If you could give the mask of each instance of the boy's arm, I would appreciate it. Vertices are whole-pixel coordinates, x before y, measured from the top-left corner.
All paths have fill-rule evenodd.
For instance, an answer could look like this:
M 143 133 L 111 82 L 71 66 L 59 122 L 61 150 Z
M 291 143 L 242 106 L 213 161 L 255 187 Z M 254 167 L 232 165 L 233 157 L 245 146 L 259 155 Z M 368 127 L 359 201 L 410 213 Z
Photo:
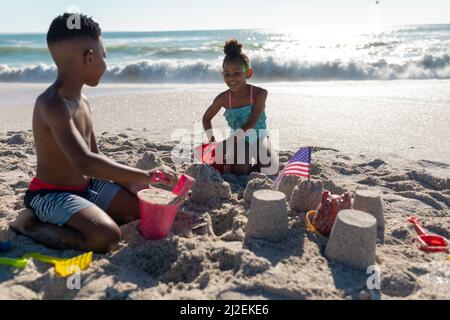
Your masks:
M 95 154 L 102 155 L 100 156 L 107 157 L 99 150 L 96 137 L 94 132 L 92 130 L 91 137 L 91 152 L 93 152 Z
M 265 109 L 268 95 L 268 91 L 264 89 L 259 89 L 257 94 L 256 95 L 255 106 L 253 111 L 250 117 L 247 122 L 242 129 L 244 133 L 251 129 L 255 128 L 256 125 L 262 113 Z
M 62 102 L 43 106 L 43 116 L 53 135 L 59 147 L 75 168 L 82 174 L 125 184 L 132 182 L 145 183 L 151 183 L 152 170 L 148 172 L 118 164 L 102 156 L 91 151 L 76 127 L 68 109 Z M 171 179 L 171 184 L 175 184 L 177 179 L 175 173 L 168 171 L 167 176 Z
M 205 113 L 203 117 L 203 126 L 206 133 L 209 141 L 211 142 L 215 142 L 215 138 L 212 131 L 212 124 L 211 122 L 214 117 L 218 114 L 221 109 L 223 105 L 222 99 L 221 96 L 223 95 L 219 95 Z

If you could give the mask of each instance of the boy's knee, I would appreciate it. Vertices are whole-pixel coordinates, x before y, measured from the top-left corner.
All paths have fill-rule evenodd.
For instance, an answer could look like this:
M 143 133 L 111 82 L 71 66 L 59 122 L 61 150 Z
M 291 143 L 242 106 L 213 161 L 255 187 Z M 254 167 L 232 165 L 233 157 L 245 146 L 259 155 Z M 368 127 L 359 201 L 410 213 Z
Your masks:
M 20 212 L 17 217 L 10 225 L 11 228 L 17 232 L 26 235 L 33 233 L 39 221 L 33 211 L 29 209 L 25 209 Z
M 97 230 L 95 235 L 91 236 L 86 239 L 86 243 L 90 250 L 92 250 L 98 253 L 107 253 L 111 251 L 113 247 L 119 243 L 121 239 L 121 233 L 120 229 L 116 226 L 109 226 L 107 227 L 102 227 L 101 230 Z

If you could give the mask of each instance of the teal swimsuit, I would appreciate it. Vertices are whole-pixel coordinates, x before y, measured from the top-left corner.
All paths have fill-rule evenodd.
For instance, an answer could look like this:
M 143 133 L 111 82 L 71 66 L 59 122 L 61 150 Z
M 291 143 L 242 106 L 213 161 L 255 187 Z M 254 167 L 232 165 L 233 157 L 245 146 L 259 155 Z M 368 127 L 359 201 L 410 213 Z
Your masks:
M 243 128 L 248 121 L 252 114 L 254 109 L 253 86 L 250 86 L 251 90 L 251 98 L 250 105 L 242 107 L 236 108 L 232 108 L 232 102 L 231 89 L 229 92 L 229 107 L 224 114 L 225 117 L 232 131 L 231 133 L 234 134 L 238 130 Z M 267 115 L 264 110 L 258 120 L 253 132 L 251 129 L 250 133 L 246 133 L 246 141 L 252 144 L 258 141 L 258 140 L 267 136 Z

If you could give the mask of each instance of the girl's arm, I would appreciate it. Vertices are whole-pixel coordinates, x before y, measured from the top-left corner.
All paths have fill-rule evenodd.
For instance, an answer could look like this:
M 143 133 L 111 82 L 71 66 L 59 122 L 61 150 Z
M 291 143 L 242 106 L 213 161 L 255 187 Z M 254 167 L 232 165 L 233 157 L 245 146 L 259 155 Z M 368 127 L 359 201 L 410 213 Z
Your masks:
M 245 134 L 248 130 L 253 129 L 254 129 L 262 113 L 265 109 L 266 105 L 266 101 L 268 96 L 268 91 L 264 89 L 258 88 L 257 93 L 255 96 L 256 100 L 255 101 L 255 106 L 253 111 L 250 117 L 247 122 L 242 129 Z
M 209 141 L 211 142 L 215 142 L 215 137 L 213 136 L 212 129 L 212 125 L 211 121 L 219 112 L 222 109 L 223 103 L 222 95 L 219 95 L 205 113 L 203 117 L 203 126 L 206 133 Z

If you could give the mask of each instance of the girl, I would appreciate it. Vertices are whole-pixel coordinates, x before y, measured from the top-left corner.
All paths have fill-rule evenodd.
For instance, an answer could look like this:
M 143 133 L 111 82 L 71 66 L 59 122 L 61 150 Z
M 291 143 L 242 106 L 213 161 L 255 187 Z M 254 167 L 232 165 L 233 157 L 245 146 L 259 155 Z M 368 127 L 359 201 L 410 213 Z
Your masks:
M 254 75 L 248 56 L 242 52 L 242 45 L 235 39 L 226 42 L 224 50 L 226 55 L 223 64 L 223 70 L 222 74 L 225 82 L 229 89 L 218 96 L 206 112 L 203 118 L 203 125 L 210 142 L 215 142 L 215 138 L 212 133 L 212 126 L 211 121 L 222 108 L 226 109 L 224 115 L 232 131 L 231 144 L 229 140 L 220 145 L 227 154 L 225 164 L 231 166 L 231 172 L 237 175 L 248 175 L 251 171 L 256 171 L 271 175 L 277 174 L 279 170 L 279 161 L 272 150 L 270 141 L 267 132 L 267 118 L 265 110 L 268 93 L 265 89 L 250 85 L 246 82 Z M 226 147 L 233 144 L 233 150 L 227 152 Z M 256 160 L 256 165 L 252 166 L 252 158 Z

